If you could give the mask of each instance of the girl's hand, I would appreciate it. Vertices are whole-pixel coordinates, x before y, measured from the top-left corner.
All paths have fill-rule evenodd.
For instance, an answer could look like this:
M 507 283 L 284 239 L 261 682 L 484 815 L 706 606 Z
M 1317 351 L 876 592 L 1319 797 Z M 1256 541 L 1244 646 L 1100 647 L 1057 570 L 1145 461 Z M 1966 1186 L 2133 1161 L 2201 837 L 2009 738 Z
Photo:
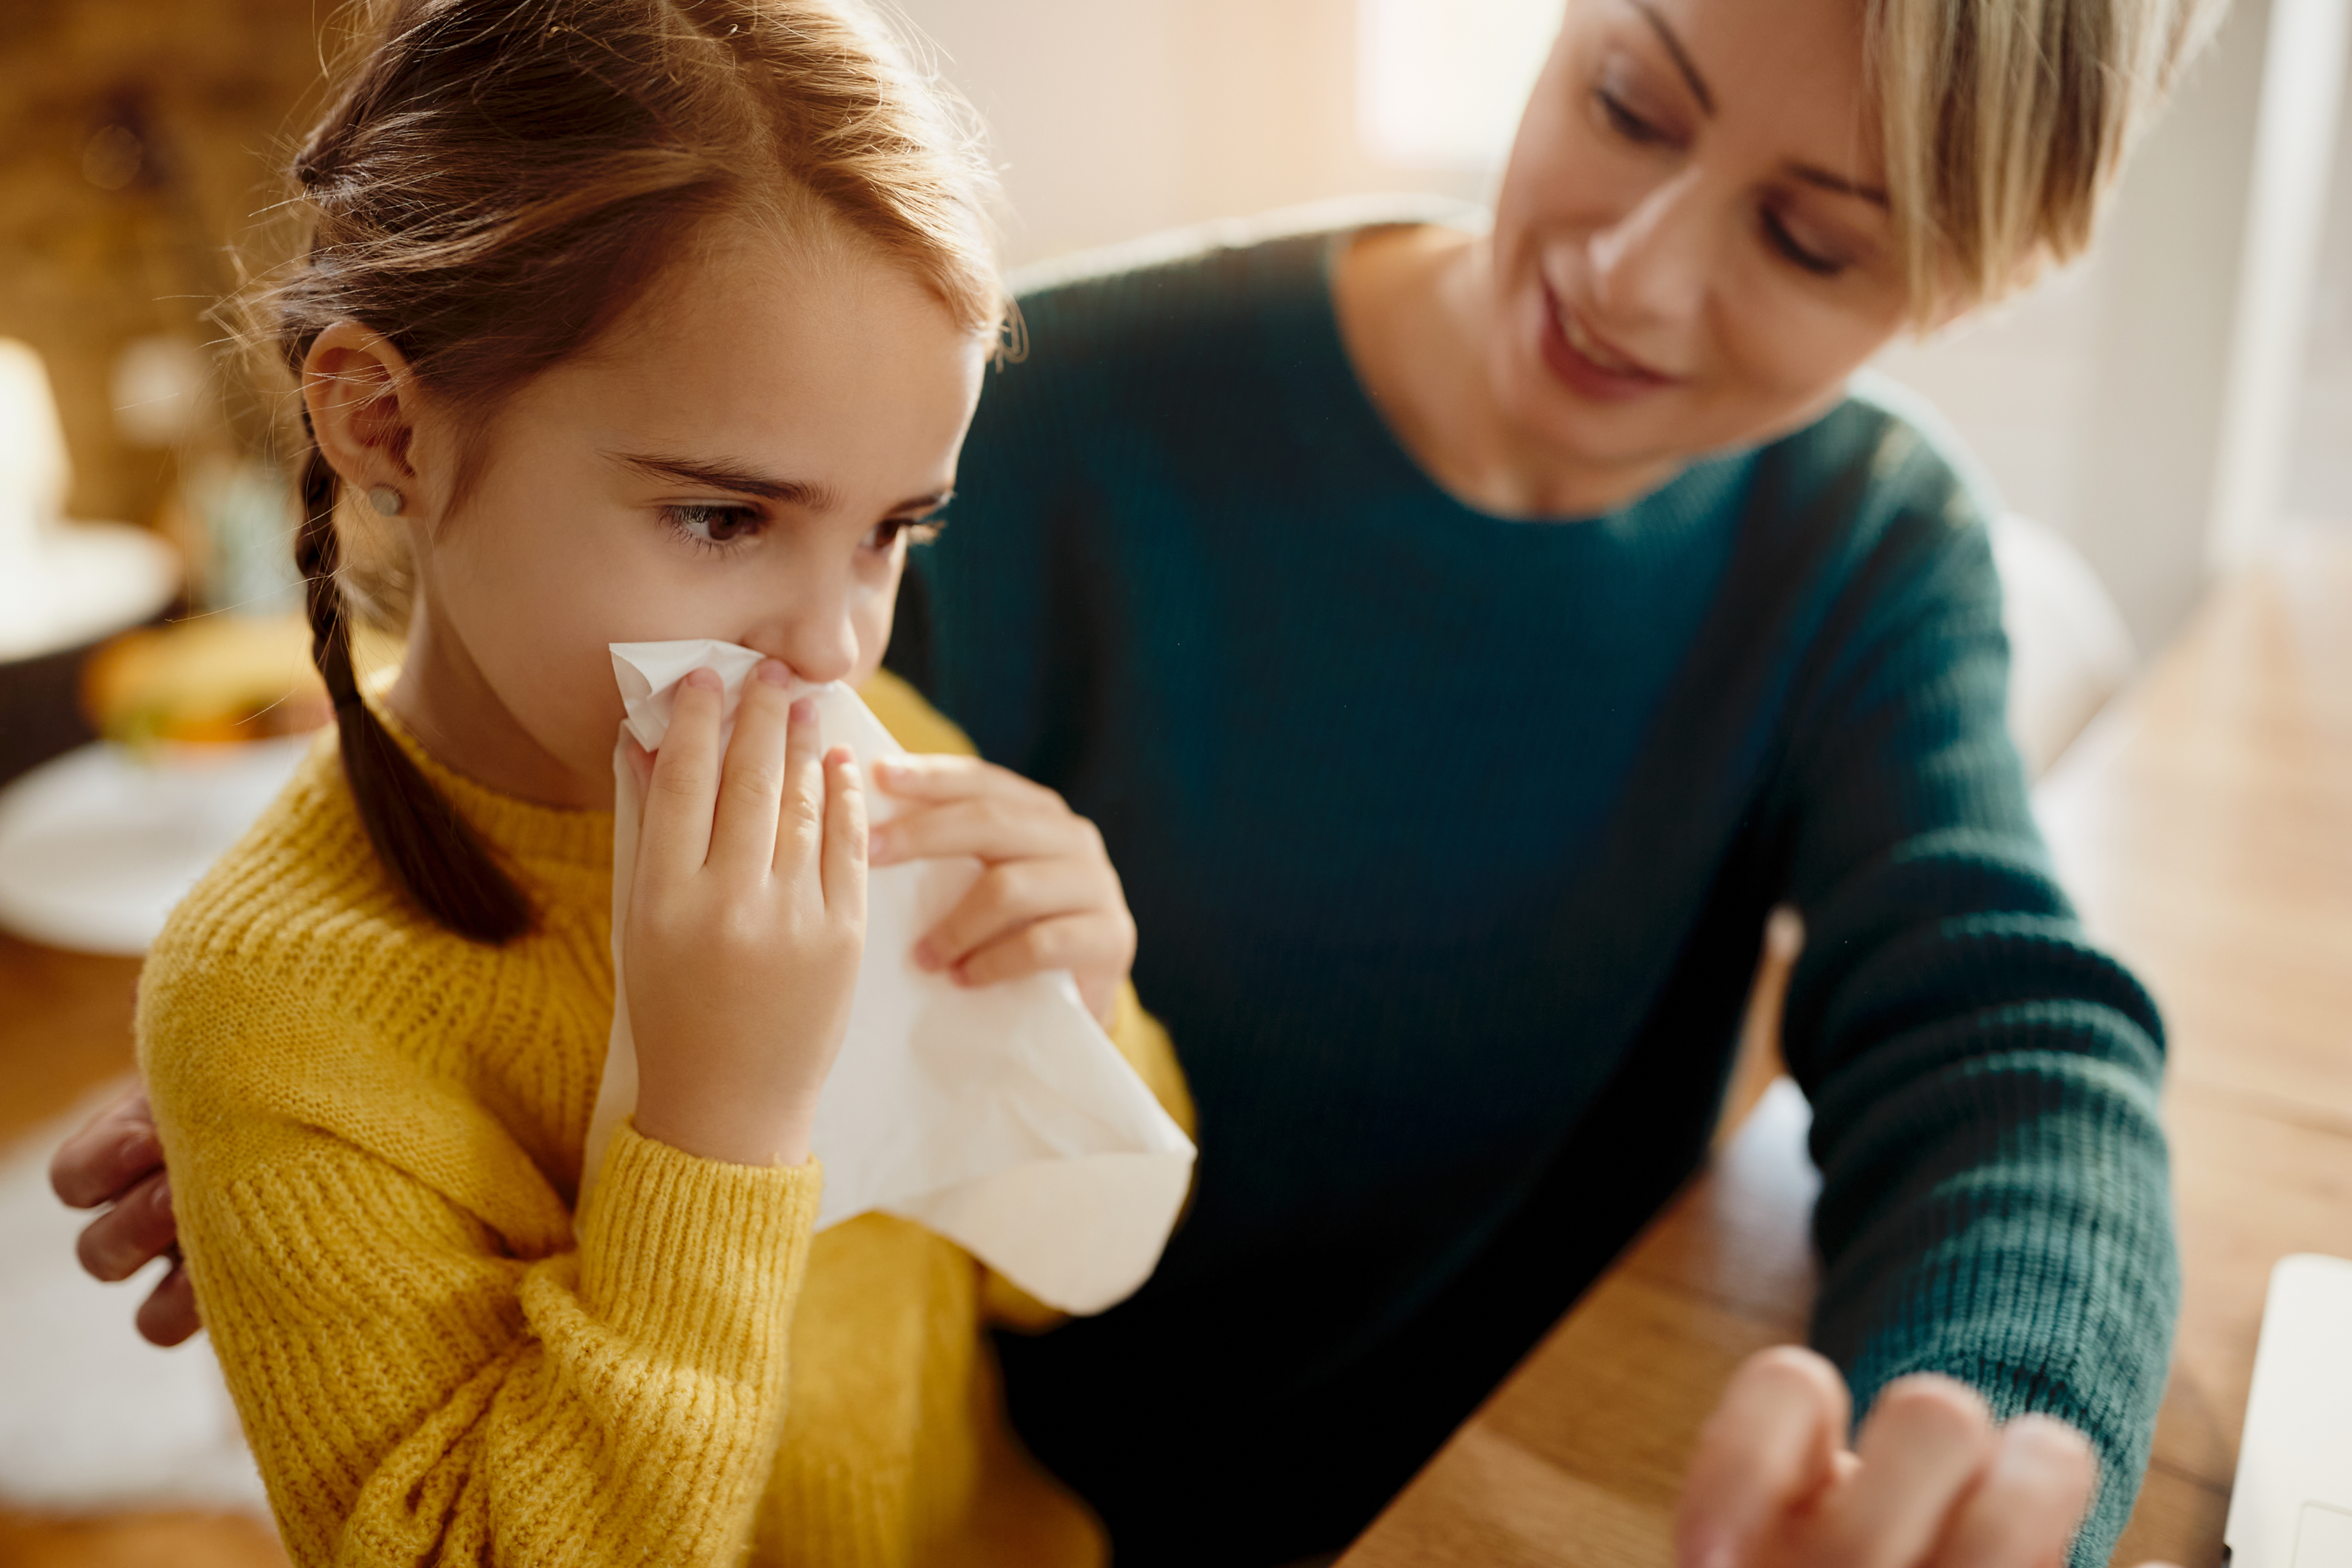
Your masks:
M 2024 1415 L 1998 1426 L 1976 1393 L 1950 1379 L 1925 1374 L 1898 1380 L 1884 1389 L 1849 1451 L 1850 1398 L 1835 1366 L 1808 1350 L 1780 1346 L 1750 1357 L 1734 1377 L 1703 1433 L 1678 1512 L 1675 1557 L 1684 1568 L 2062 1568 L 2095 1484 L 2098 1470 L 2088 1442 L 2071 1426 L 2045 1415 Z
M 846 747 L 819 757 L 813 701 L 789 701 L 787 667 L 769 659 L 746 681 L 731 742 L 720 756 L 720 682 L 709 670 L 694 671 L 681 686 L 660 754 L 649 764 L 632 741 L 630 756 L 646 796 L 623 950 L 640 1075 L 636 1123 L 640 1133 L 704 1157 L 746 1164 L 804 1163 L 817 1098 L 845 1037 L 864 939 L 866 844 L 863 795 Z
M 1054 970 L 1070 970 L 1087 1007 L 1107 1028 L 1136 951 L 1136 928 L 1099 833 L 1092 822 L 1072 812 L 1057 793 L 1003 768 L 969 757 L 933 755 L 887 759 L 875 767 L 883 792 L 915 805 L 872 833 L 871 863 L 877 867 L 944 857 L 975 856 L 986 869 L 967 894 L 917 945 L 914 962 L 928 970 L 947 972 L 958 984 L 978 986 Z

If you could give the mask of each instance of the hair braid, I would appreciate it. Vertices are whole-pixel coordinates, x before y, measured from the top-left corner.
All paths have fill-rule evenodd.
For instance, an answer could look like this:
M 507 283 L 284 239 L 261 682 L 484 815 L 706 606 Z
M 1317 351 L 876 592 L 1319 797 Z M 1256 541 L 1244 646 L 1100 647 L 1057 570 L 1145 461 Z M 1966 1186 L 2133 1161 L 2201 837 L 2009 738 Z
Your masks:
M 746 223 L 770 237 L 845 233 L 914 275 L 974 336 L 997 337 L 1010 309 L 987 246 L 988 162 L 957 105 L 898 47 L 866 0 L 352 0 L 333 89 L 320 118 L 291 160 L 287 261 L 257 274 L 228 310 L 270 374 L 299 384 L 316 338 L 334 321 L 362 322 L 397 347 L 419 388 L 448 412 L 458 430 L 446 493 L 462 497 L 477 454 L 471 439 L 512 391 L 593 342 L 716 223 Z M 473 941 L 502 943 L 530 928 L 533 911 L 518 886 L 360 696 L 348 626 L 363 610 L 388 623 L 400 620 L 398 551 L 334 524 L 340 483 L 305 422 L 289 447 L 302 454 L 297 562 L 305 579 L 315 658 L 335 708 L 345 773 L 369 837 L 397 884 L 432 918 Z
M 344 599 L 338 580 L 340 547 L 333 519 L 341 481 L 313 438 L 303 461 L 300 484 L 304 518 L 295 541 L 296 563 L 304 580 L 314 659 L 333 705 L 344 772 L 369 840 L 400 888 L 436 921 L 471 941 L 499 946 L 526 932 L 532 921 L 530 903 L 459 812 L 443 796 L 365 702 L 358 687 Z

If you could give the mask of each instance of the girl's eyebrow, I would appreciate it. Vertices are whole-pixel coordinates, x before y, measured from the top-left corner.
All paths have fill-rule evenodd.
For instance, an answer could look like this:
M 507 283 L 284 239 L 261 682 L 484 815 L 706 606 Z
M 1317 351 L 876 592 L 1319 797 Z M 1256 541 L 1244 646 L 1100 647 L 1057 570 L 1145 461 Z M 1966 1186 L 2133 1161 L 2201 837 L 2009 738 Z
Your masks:
M 831 511 L 837 504 L 837 497 L 823 484 L 761 474 L 749 468 L 654 454 L 610 454 L 614 461 L 649 475 L 797 506 L 817 512 Z

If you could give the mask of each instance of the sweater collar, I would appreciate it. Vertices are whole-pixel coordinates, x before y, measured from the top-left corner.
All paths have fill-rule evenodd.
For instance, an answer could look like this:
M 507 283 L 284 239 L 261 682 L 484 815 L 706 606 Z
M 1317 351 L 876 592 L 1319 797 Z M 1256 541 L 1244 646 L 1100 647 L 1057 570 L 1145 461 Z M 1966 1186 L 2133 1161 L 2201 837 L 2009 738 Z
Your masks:
M 459 773 L 434 758 L 382 700 L 389 681 L 367 681 L 362 700 L 397 743 L 472 827 L 502 854 L 528 865 L 567 867 L 608 871 L 613 857 L 614 816 L 610 811 L 552 806 L 522 800 L 495 790 Z

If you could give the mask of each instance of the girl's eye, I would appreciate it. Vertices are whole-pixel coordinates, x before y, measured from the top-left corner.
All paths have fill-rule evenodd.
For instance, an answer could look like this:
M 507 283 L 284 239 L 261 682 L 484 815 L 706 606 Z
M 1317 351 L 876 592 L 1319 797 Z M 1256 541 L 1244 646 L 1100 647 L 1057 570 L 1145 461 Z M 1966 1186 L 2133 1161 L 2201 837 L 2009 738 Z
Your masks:
M 756 535 L 763 524 L 762 517 L 754 508 L 718 503 L 686 503 L 663 508 L 664 521 L 685 541 L 704 548 L 721 548 Z
M 1847 263 L 1843 258 L 1823 254 L 1809 247 L 1798 240 L 1777 211 L 1768 207 L 1763 210 L 1762 224 L 1769 241 L 1784 258 L 1806 271 L 1821 277 L 1835 277 L 1845 269 Z
M 1666 131 L 1640 116 L 1619 96 L 1605 85 L 1593 89 L 1594 100 L 1611 129 L 1626 140 L 1638 145 L 1652 146 L 1665 144 L 1672 140 Z
M 902 538 L 913 544 L 926 543 L 936 538 L 944 526 L 944 521 L 935 516 L 926 518 L 905 517 L 887 519 L 876 525 L 860 542 L 862 548 L 878 553 L 886 553 L 891 551 Z

